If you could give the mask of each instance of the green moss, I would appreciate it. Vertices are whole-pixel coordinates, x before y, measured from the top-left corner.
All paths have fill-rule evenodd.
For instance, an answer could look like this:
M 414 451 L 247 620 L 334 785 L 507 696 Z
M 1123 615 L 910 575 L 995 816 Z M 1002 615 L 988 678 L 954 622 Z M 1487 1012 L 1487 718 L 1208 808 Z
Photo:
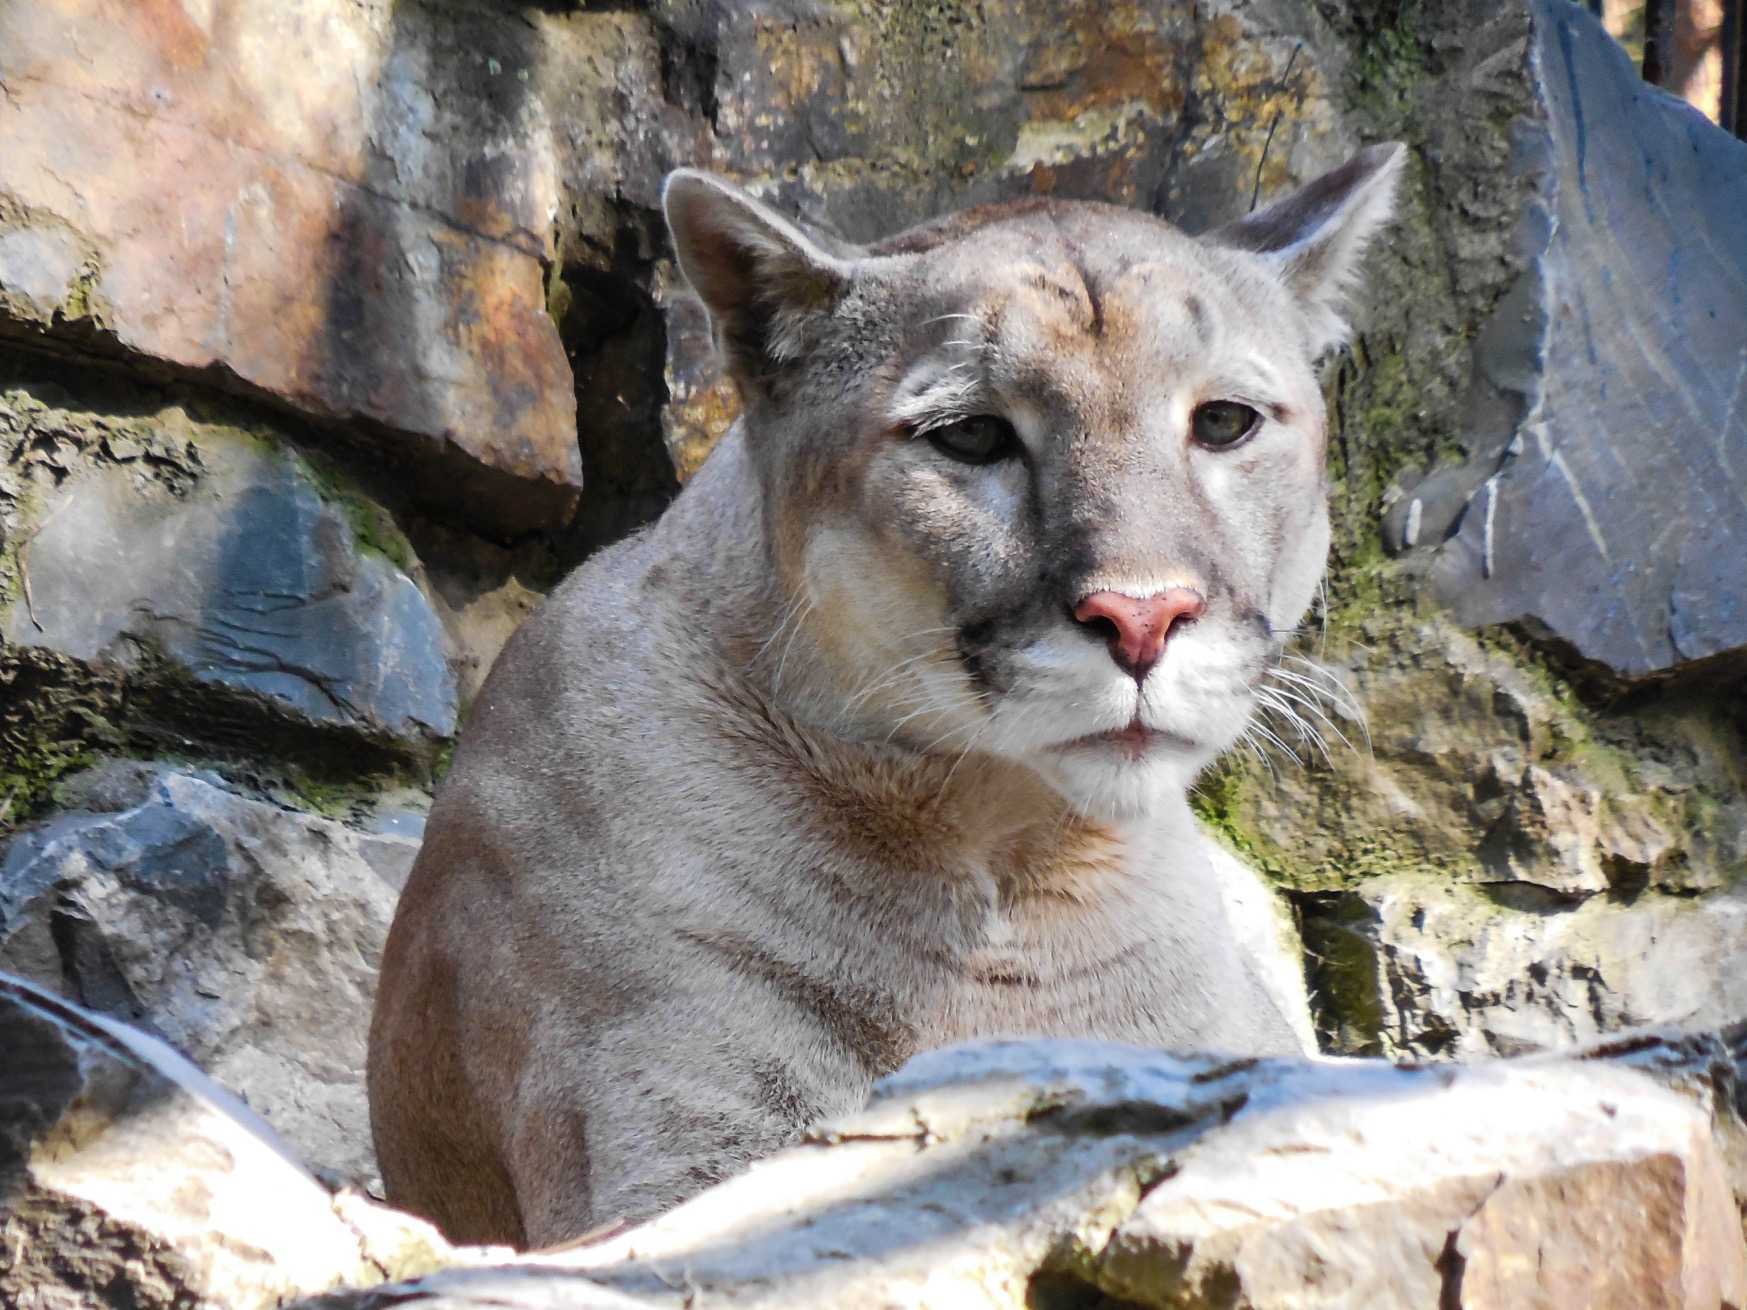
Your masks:
M 1412 828 L 1394 829 L 1355 823 L 1341 799 L 1347 790 L 1365 784 L 1356 771 L 1338 766 L 1331 771 L 1279 757 L 1270 765 L 1245 754 L 1232 753 L 1205 771 L 1190 794 L 1190 807 L 1207 829 L 1268 880 L 1291 891 L 1320 892 L 1350 890 L 1373 878 L 1384 876 L 1422 877 L 1444 882 L 1478 870 L 1427 848 Z M 1287 797 L 1303 833 L 1281 840 L 1279 816 L 1282 799 Z M 1315 767 L 1318 777 L 1285 777 L 1289 770 L 1307 771 Z
M 547 312 L 555 327 L 562 335 L 566 326 L 566 321 L 575 301 L 575 295 L 562 274 L 562 261 L 554 259 L 547 285 L 546 304 Z
M 1371 12 L 1358 15 L 1361 36 L 1352 70 L 1354 107 L 1385 123 L 1405 120 L 1415 108 L 1415 93 L 1430 70 L 1426 48 L 1420 33 L 1422 0 L 1393 0 L 1389 3 L 1354 5 L 1355 10 Z
M 52 802 L 55 784 L 62 778 L 123 747 L 124 735 L 115 724 L 122 697 L 118 677 L 90 671 L 52 652 L 18 647 L 0 651 L 0 831 L 37 817 Z
M 1607 713 L 1587 706 L 1572 683 L 1543 651 L 1508 628 L 1496 627 L 1481 630 L 1474 635 L 1481 646 L 1507 661 L 1544 699 L 1550 710 L 1545 726 L 1546 737 L 1541 756 L 1542 762 L 1574 770 L 1609 794 L 1648 796 L 1637 751 L 1629 743 L 1611 739 L 1618 728 L 1608 722 Z M 1678 805 L 1668 806 L 1668 818 L 1674 821 Z M 1634 736 L 1641 726 L 1631 715 Z
M 65 775 L 90 766 L 99 758 L 97 751 L 81 748 L 68 749 L 57 743 L 46 743 L 39 746 L 13 749 L 5 766 L 0 768 L 0 833 L 36 817 L 51 802 L 55 783 Z
M 1386 1011 L 1375 945 L 1363 929 L 1373 913 L 1360 897 L 1346 894 L 1305 896 L 1295 899 L 1306 957 L 1306 982 L 1311 994 L 1322 1048 L 1354 1056 L 1383 1056 L 1382 1038 Z
M 1191 811 L 1229 847 L 1255 865 L 1266 865 L 1267 861 L 1262 852 L 1263 843 L 1251 835 L 1242 818 L 1248 779 L 1246 761 L 1234 754 L 1214 763 L 1199 777 L 1189 793 Z
M 410 572 L 418 561 L 410 543 L 389 511 L 356 488 L 341 469 L 323 456 L 307 455 L 300 460 L 316 483 L 323 499 L 342 513 L 350 526 L 354 540 L 360 549 L 384 557 L 403 572 Z
M 329 818 L 342 821 L 350 817 L 369 796 L 373 789 L 367 784 L 354 780 L 342 781 L 301 770 L 292 770 L 285 778 L 286 789 L 293 795 L 301 807 Z
M 23 604 L 25 597 L 24 582 L 27 559 L 22 558 L 40 516 L 40 495 L 29 481 L 21 481 L 9 495 L 5 487 L 0 487 L 0 511 L 5 515 L 0 521 L 0 613 L 15 604 Z
M 89 320 L 100 325 L 103 318 L 97 292 L 102 276 L 102 268 L 98 261 L 93 258 L 84 261 L 77 270 L 60 307 L 59 316 L 70 321 Z
M 256 416 L 221 399 L 209 397 L 187 397 L 183 407 L 197 425 L 194 447 L 196 451 L 201 440 L 234 444 L 272 460 L 289 460 L 313 483 L 322 500 L 340 511 L 349 525 L 353 539 L 360 549 L 386 558 L 405 573 L 416 564 L 416 555 L 392 514 L 362 491 L 338 461 L 326 453 L 289 443 L 284 429 L 274 422 Z

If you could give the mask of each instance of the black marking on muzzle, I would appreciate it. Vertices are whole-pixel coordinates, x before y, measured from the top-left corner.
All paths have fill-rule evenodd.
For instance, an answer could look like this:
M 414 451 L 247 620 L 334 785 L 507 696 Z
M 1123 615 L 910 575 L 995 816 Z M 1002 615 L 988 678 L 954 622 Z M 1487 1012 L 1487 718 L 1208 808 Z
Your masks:
M 957 653 L 974 683 L 984 690 L 993 691 L 997 689 L 985 659 L 996 625 L 994 619 L 983 619 L 970 622 L 961 626 L 957 635 L 956 646 Z

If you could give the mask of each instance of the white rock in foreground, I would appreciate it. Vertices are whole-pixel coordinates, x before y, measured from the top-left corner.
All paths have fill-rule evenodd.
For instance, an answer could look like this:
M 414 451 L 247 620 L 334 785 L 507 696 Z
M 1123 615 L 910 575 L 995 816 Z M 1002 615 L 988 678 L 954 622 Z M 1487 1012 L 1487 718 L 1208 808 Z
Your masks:
M 110 1305 L 150 1310 L 262 1310 L 327 1288 L 364 1285 L 458 1263 L 469 1255 L 452 1252 L 431 1227 L 348 1193 L 332 1194 L 284 1152 L 264 1123 L 164 1044 L 16 978 L 0 975 L 0 1305 L 10 1310 L 68 1310 Z
M 1496 1310 L 1705 1307 L 1747 1303 L 1747 1254 L 1727 1160 L 1740 1158 L 1733 1093 L 1747 1028 L 1718 1037 L 1632 1039 L 1576 1056 L 1412 1069 L 1370 1063 L 1214 1062 L 1091 1042 L 1000 1043 L 927 1054 L 881 1084 L 869 1108 L 659 1219 L 608 1241 L 499 1268 L 447 1273 L 409 1287 L 322 1298 L 321 1307 L 523 1308 L 593 1305 L 602 1285 L 661 1306 L 998 1309 L 1101 1306 Z

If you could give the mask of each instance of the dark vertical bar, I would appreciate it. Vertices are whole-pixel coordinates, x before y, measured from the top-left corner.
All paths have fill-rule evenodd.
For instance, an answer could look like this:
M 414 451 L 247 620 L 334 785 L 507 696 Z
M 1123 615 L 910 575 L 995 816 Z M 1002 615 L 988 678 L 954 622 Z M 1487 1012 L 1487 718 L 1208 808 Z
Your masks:
M 1719 119 L 1720 125 L 1738 137 L 1747 140 L 1747 4 L 1742 0 L 1725 0 L 1721 38 L 1722 62 L 1722 87 Z
M 1676 0 L 1646 0 L 1644 11 L 1644 47 L 1642 75 L 1645 80 L 1657 86 L 1663 86 L 1670 60 Z

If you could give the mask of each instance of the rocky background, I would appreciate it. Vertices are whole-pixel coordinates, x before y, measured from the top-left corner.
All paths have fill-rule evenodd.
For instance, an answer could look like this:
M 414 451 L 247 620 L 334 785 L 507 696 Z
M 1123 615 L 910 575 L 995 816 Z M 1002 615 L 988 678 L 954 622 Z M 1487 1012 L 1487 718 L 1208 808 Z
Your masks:
M 660 178 L 679 163 L 719 168 L 820 229 L 859 241 L 955 206 L 1036 192 L 1119 201 L 1200 229 L 1239 214 L 1380 139 L 1412 146 L 1401 222 L 1371 260 L 1354 346 L 1327 365 L 1335 545 L 1326 599 L 1299 651 L 1339 680 L 1308 717 L 1322 741 L 1277 724 L 1285 748 L 1227 761 L 1198 790 L 1201 816 L 1290 900 L 1327 1049 L 1417 1059 L 1525 1053 L 1652 1021 L 1710 1025 L 1747 1014 L 1747 199 L 1747 147 L 1643 82 L 1595 21 L 1568 0 L 654 0 L 613 6 L 477 0 L 45 0 L 0 11 L 0 969 L 163 1038 L 249 1102 L 328 1183 L 373 1177 L 360 1075 L 376 957 L 470 694 L 516 622 L 581 557 L 658 514 L 734 416 L 697 308 L 679 287 L 658 214 Z

